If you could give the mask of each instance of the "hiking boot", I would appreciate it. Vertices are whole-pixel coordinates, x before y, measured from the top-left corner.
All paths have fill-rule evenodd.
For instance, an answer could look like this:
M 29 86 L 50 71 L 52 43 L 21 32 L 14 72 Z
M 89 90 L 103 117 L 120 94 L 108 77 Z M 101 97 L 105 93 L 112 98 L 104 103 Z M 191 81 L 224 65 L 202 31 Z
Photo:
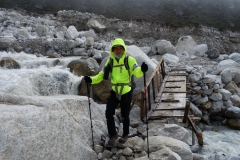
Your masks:
M 117 140 L 118 136 L 118 134 L 114 134 L 116 135 L 111 136 L 109 140 L 108 139 L 108 144 L 112 146 L 114 145 L 116 140 Z
M 122 135 L 120 139 L 119 140 L 120 143 L 125 143 L 127 141 L 128 137 L 128 135 Z

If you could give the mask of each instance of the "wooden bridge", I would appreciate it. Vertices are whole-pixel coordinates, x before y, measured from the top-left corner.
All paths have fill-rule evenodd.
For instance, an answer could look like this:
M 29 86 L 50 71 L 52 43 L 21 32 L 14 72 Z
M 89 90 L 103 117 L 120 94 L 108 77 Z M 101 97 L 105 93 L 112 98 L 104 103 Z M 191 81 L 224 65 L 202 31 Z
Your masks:
M 146 89 L 143 89 L 134 99 L 131 107 L 133 107 L 136 101 L 141 94 L 141 103 L 140 107 L 141 109 L 141 113 L 140 117 L 143 121 L 147 121 L 150 123 L 174 123 L 183 126 L 191 125 L 192 129 L 192 144 L 196 143 L 195 142 L 195 135 L 196 135 L 199 145 L 203 145 L 203 140 L 202 133 L 198 131 L 196 127 L 195 122 L 201 119 L 198 117 L 194 117 L 189 111 L 190 107 L 190 103 L 186 97 L 187 91 L 187 79 L 188 75 L 186 72 L 186 68 L 179 68 L 170 67 L 171 69 L 167 74 L 165 70 L 164 62 L 161 58 L 155 70 L 152 74 L 148 80 L 146 84 Z M 147 98 L 144 97 L 145 90 L 146 92 Z M 148 100 L 146 104 L 146 99 Z

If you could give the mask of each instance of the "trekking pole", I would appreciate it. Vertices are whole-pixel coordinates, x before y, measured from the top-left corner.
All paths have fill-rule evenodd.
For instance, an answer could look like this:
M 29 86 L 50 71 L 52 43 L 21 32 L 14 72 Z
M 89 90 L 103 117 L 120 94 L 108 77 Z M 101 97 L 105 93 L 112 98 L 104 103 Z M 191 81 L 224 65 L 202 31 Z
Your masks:
M 90 101 L 90 97 L 89 84 L 87 83 L 86 82 L 87 86 L 88 97 L 89 109 L 90 116 L 91 128 L 92 136 L 93 148 L 94 150 L 94 145 L 93 132 L 93 128 L 91 114 L 91 109 L 90 105 L 91 105 Z
M 145 112 L 146 119 L 147 131 L 147 148 L 148 158 L 149 156 L 149 147 L 148 132 L 148 123 L 147 114 L 147 110 L 146 95 L 146 72 L 142 72 L 144 73 L 144 98 Z

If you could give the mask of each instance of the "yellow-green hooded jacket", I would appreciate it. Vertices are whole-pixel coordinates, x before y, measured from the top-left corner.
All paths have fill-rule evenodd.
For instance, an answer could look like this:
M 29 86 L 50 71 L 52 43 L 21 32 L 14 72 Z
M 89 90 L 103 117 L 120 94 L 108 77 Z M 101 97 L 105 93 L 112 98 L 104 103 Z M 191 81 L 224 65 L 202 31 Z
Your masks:
M 113 84 L 112 88 L 115 92 L 120 93 L 121 86 L 117 86 L 117 92 L 114 84 L 130 83 L 130 80 L 128 71 L 125 67 L 124 63 L 124 59 L 126 55 L 126 48 L 125 44 L 123 40 L 119 38 L 116 38 L 112 43 L 110 51 L 110 55 L 113 60 L 113 66 L 122 65 L 122 67 L 112 67 L 112 72 L 110 72 L 111 76 L 111 83 Z M 144 75 L 137 63 L 135 58 L 128 56 L 128 61 L 130 74 L 131 76 L 134 75 L 138 78 L 139 78 Z M 124 52 L 123 56 L 119 59 L 119 62 L 117 62 L 115 58 L 114 53 L 112 50 L 113 46 L 117 46 L 120 45 L 124 47 Z M 96 76 L 92 77 L 92 84 L 96 84 L 101 82 L 103 80 L 104 72 L 104 68 L 103 70 L 99 72 Z M 124 85 L 124 87 L 121 93 L 121 95 L 122 95 L 130 91 L 131 90 L 131 86 L 127 85 Z M 107 66 L 109 62 L 109 58 L 104 65 Z

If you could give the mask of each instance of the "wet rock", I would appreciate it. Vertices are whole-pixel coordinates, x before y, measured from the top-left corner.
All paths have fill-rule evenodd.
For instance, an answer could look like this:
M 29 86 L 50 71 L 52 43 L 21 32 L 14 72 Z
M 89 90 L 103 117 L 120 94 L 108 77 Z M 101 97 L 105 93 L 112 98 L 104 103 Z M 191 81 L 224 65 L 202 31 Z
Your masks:
M 179 53 L 186 52 L 190 55 L 193 55 L 195 51 L 196 50 L 194 50 L 197 45 L 197 44 L 193 39 L 191 36 L 183 36 L 185 37 L 180 37 L 178 40 L 176 47 L 176 51 Z
M 12 69 L 20 69 L 20 64 L 19 66 L 18 62 L 13 59 L 9 57 L 4 57 L 0 62 L 0 66 L 5 68 Z
M 76 28 L 74 27 L 76 26 L 69 26 L 66 32 L 65 36 L 68 40 L 72 40 L 78 37 L 79 35 L 79 34 Z
M 155 152 L 164 148 L 164 147 L 168 147 L 171 150 L 179 155 L 182 159 L 182 160 L 186 160 L 193 159 L 192 153 L 190 148 L 189 145 L 179 140 L 174 139 L 169 137 L 161 136 L 150 136 L 149 139 L 149 149 L 150 153 L 153 152 Z M 144 150 L 147 151 L 147 141 L 145 140 Z
M 231 128 L 240 130 L 240 119 L 229 119 L 228 122 L 228 124 Z
M 166 54 L 165 54 L 161 57 L 165 60 L 163 61 L 166 62 L 168 64 L 174 63 L 178 63 L 179 62 L 179 58 L 176 56 L 168 53 Z
M 219 89 L 219 93 L 222 95 L 222 99 L 225 101 L 229 99 L 231 97 L 232 93 L 225 89 Z
M 47 26 L 43 25 L 38 25 L 35 30 L 35 31 L 38 35 L 40 37 L 47 36 L 49 34 L 49 30 Z
M 213 59 L 215 59 L 219 57 L 220 53 L 218 49 L 214 48 L 215 49 L 211 49 L 206 52 L 206 53 L 208 56 L 208 58 Z
M 13 37 L 0 37 L 0 49 L 7 49 L 9 47 L 14 43 L 16 39 Z
M 208 50 L 208 46 L 205 44 L 199 44 L 201 45 L 197 45 L 194 49 L 195 50 L 194 54 L 195 56 L 202 57 L 206 52 Z
M 97 32 L 101 32 L 105 30 L 106 27 L 98 22 L 97 20 L 93 19 L 89 19 L 87 23 L 87 25 L 88 27 L 93 29 L 97 31 Z
M 233 105 L 239 107 L 240 107 L 240 97 L 237 95 L 232 95 L 230 99 Z
M 238 107 L 231 106 L 233 107 L 229 107 L 225 113 L 225 116 L 229 118 L 240 118 L 240 108 Z
M 171 42 L 164 40 L 158 40 L 157 42 L 156 40 L 155 47 L 155 54 L 158 54 L 163 55 L 167 53 L 173 54 L 176 53 L 176 49 L 171 43 Z
M 74 48 L 73 51 L 73 55 L 76 56 L 87 56 L 86 49 L 84 48 Z

